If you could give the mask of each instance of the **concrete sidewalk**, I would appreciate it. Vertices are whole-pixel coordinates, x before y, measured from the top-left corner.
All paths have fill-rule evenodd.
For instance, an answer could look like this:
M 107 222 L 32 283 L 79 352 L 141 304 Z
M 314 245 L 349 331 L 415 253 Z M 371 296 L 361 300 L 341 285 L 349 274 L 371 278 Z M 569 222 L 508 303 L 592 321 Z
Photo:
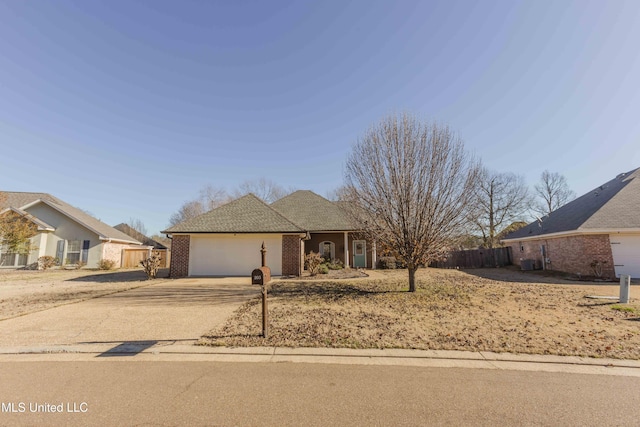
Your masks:
M 241 348 L 215 347 L 200 346 L 173 341 L 138 341 L 134 342 L 108 342 L 39 347 L 30 346 L 0 347 L 0 362 L 9 361 L 175 361 L 191 362 L 195 361 L 228 362 L 274 362 L 370 365 L 436 367 L 533 371 L 626 376 L 640 377 L 640 360 L 600 359 L 569 356 L 535 355 L 503 353 L 432 350 L 308 348 L 261 347 Z

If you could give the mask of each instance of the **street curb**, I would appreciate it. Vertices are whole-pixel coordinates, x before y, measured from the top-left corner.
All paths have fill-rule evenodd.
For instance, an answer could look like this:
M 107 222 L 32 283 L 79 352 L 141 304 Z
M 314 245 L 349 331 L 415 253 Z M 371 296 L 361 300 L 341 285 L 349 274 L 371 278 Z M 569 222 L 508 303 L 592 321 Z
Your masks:
M 0 347 L 0 362 L 59 361 L 193 361 L 261 363 L 309 363 L 396 366 L 442 367 L 576 373 L 631 376 L 640 377 L 640 360 L 602 359 L 566 356 L 437 350 L 375 349 L 311 348 L 265 347 L 212 347 L 197 345 L 177 344 L 173 341 L 149 341 L 145 342 L 99 343 L 74 345 L 13 347 Z

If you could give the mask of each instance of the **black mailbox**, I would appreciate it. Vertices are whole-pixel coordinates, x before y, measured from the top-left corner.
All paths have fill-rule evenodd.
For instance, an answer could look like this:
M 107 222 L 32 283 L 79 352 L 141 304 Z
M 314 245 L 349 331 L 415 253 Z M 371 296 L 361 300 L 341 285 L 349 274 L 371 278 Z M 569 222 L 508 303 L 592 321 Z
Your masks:
M 264 285 L 264 275 L 262 270 L 260 269 L 254 269 L 251 274 L 251 281 L 252 285 Z
M 260 286 L 267 285 L 271 281 L 271 277 L 270 268 L 265 266 L 266 267 L 262 267 L 254 269 L 251 274 L 251 284 L 262 285 Z

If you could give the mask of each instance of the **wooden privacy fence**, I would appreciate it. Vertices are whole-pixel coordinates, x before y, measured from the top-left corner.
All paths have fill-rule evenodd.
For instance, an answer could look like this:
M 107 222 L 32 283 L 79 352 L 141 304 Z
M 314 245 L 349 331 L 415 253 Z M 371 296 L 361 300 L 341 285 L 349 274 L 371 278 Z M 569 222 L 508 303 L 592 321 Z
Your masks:
M 123 249 L 122 255 L 122 259 L 121 268 L 134 268 L 139 266 L 140 262 L 149 257 L 149 249 L 139 249 Z M 160 268 L 165 268 L 169 266 L 170 258 L 170 252 L 165 249 L 155 249 L 151 252 L 154 254 L 159 254 L 161 258 L 160 263 Z
M 511 247 L 503 247 L 503 248 L 467 250 L 450 252 L 445 259 L 430 264 L 430 267 L 441 268 L 459 268 L 463 269 L 472 268 L 490 268 L 503 267 L 512 264 L 512 260 Z

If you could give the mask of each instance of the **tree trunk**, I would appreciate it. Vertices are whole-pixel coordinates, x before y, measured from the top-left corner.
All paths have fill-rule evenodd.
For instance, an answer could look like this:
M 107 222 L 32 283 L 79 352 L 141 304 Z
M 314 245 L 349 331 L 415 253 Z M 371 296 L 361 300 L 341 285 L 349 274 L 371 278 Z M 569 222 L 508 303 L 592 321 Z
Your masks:
M 409 278 L 409 292 L 415 292 L 416 290 L 415 279 L 415 275 L 416 269 L 414 268 L 408 268 Z

